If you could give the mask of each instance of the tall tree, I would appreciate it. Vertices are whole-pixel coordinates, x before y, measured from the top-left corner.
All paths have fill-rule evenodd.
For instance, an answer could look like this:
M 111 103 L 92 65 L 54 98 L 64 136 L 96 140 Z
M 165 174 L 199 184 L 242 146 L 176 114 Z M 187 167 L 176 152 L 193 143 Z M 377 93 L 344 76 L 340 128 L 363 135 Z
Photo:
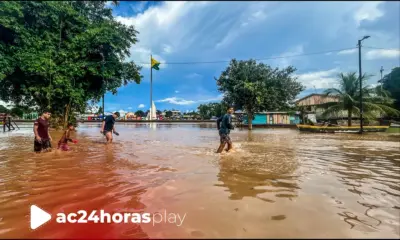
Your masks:
M 168 118 L 172 117 L 172 111 L 167 111 L 165 116 Z
M 145 115 L 145 113 L 141 110 L 139 110 L 135 112 L 135 115 L 139 117 L 144 117 Z
M 97 111 L 96 114 L 101 115 L 99 114 L 103 114 L 103 110 L 102 106 L 100 106 Z
M 9 113 L 10 111 L 10 110 L 2 105 L 0 105 L 0 113 Z
M 249 130 L 252 130 L 252 121 L 254 114 L 259 111 L 270 110 L 278 110 L 282 108 L 286 108 L 289 104 L 304 88 L 292 75 L 296 69 L 291 66 L 283 69 L 273 68 L 263 63 L 258 63 L 254 60 L 240 61 L 233 59 L 225 71 L 223 71 L 217 81 L 218 90 L 224 94 L 223 102 L 234 105 L 236 109 L 244 110 L 248 116 Z
M 342 111 L 347 111 L 348 126 L 352 126 L 352 117 L 355 116 L 360 117 L 360 97 L 359 78 L 355 72 L 350 72 L 346 74 L 340 73 L 338 76 L 338 80 L 339 88 L 331 88 L 326 90 L 325 92 L 327 96 L 335 96 L 339 98 L 339 102 L 331 102 L 323 104 L 326 109 L 322 115 L 324 118 L 333 113 L 338 113 Z M 364 117 L 367 119 L 372 119 L 376 118 L 378 113 L 394 114 L 398 115 L 399 111 L 391 107 L 392 100 L 386 95 L 376 91 L 376 88 L 372 88 L 366 84 L 366 82 L 370 76 L 364 74 L 361 78 L 364 87 L 362 88 L 363 98 Z
M 105 7 L 105 1 L 92 2 L 87 1 L 54 2 L 48 1 L 21 1 L 17 2 L 0 2 L 0 99 L 13 102 L 22 105 L 37 106 L 41 109 L 50 108 L 55 116 L 62 116 L 60 121 L 66 123 L 70 112 L 75 111 L 83 112 L 89 100 L 99 101 L 102 95 L 110 90 L 114 95 L 118 88 L 131 82 L 139 83 L 142 77 L 139 73 L 141 68 L 132 62 L 126 62 L 131 45 L 137 42 L 136 36 L 138 32 L 132 27 L 125 26 L 114 19 L 111 9 Z
M 400 110 L 400 67 L 395 67 L 397 68 L 393 68 L 391 72 L 383 77 L 382 81 L 378 81 L 382 84 L 383 89 L 384 89 L 390 93 L 391 97 L 393 97 L 395 101 L 394 103 L 397 110 Z
M 226 108 L 227 104 L 223 102 L 219 102 L 221 103 L 213 103 L 201 104 L 198 106 L 199 114 L 202 119 L 209 119 L 212 117 L 219 117 L 225 114 L 226 112 Z
M 17 106 L 15 107 L 13 107 L 10 111 L 10 113 L 12 116 L 23 117 L 24 112 L 22 108 Z

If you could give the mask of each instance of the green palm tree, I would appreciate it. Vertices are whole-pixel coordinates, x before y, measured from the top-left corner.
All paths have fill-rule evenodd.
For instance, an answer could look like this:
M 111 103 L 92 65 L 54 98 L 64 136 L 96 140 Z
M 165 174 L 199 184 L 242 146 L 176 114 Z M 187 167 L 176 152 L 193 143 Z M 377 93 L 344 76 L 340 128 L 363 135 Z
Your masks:
M 348 126 L 352 126 L 352 117 L 355 116 L 359 117 L 360 113 L 359 102 L 360 98 L 359 79 L 355 71 L 346 74 L 340 73 L 338 76 L 338 88 L 330 88 L 325 91 L 326 96 L 335 96 L 339 98 L 339 102 L 332 102 L 323 104 L 326 109 L 322 115 L 324 118 L 333 113 L 339 113 L 347 110 Z M 365 84 L 367 80 L 370 76 L 364 74 L 361 78 L 364 86 L 362 90 L 363 96 L 364 119 L 373 119 L 377 117 L 377 114 L 383 114 L 381 113 L 399 115 L 399 111 L 391 107 L 393 101 L 389 96 L 387 92 L 383 92 L 380 88 L 371 88 Z

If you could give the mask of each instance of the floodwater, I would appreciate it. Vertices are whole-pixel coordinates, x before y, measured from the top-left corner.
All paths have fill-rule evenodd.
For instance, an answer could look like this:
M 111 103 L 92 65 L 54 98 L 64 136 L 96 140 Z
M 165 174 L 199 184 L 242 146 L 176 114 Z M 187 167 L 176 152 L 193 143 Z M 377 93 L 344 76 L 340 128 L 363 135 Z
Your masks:
M 69 238 L 86 237 L 109 238 L 358 238 L 400 238 L 400 137 L 384 134 L 307 134 L 288 129 L 275 129 L 235 130 L 230 134 L 237 152 L 219 155 L 214 153 L 218 145 L 219 138 L 214 124 L 116 124 L 120 136 L 115 136 L 113 145 L 104 145 L 105 139 L 99 132 L 100 124 L 81 124 L 74 136 L 80 143 L 71 146 L 73 150 L 69 152 L 33 153 L 33 135 L 30 127 L 9 133 L 0 133 L 0 238 Z M 156 224 L 149 223 L 103 224 L 59 224 L 52 220 L 34 231 L 29 228 L 29 208 L 33 203 L 50 213 L 99 210 L 103 209 L 108 212 L 137 212 L 160 213 L 164 216 L 174 214 L 175 218 Z M 57 142 L 62 133 L 53 132 L 53 147 Z M 176 220 L 178 214 L 183 221 Z

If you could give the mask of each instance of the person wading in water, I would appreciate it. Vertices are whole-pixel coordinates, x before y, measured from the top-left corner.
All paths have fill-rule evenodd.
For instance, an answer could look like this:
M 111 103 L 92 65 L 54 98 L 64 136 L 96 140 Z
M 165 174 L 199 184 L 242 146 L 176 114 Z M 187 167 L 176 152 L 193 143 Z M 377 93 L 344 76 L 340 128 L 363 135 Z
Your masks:
M 112 143 L 113 138 L 112 133 L 116 134 L 118 137 L 119 133 L 117 132 L 116 132 L 114 124 L 115 124 L 115 119 L 116 119 L 120 116 L 120 112 L 116 112 L 111 115 L 107 116 L 103 121 L 102 125 L 101 130 L 100 132 L 106 136 L 107 142 L 108 143 Z
M 49 123 L 48 119 L 52 116 L 51 115 L 50 111 L 44 111 L 41 116 L 34 123 L 34 132 L 35 136 L 34 143 L 34 150 L 37 154 L 38 153 L 45 151 L 51 151 L 52 146 L 51 145 L 52 138 L 51 137 L 49 131 Z
M 74 140 L 70 138 L 70 134 L 73 130 L 74 132 L 74 125 L 71 123 L 70 122 L 67 126 L 67 129 L 62 136 L 58 143 L 58 149 L 61 149 L 63 151 L 69 151 L 70 149 L 68 145 L 68 142 L 73 142 L 75 144 L 79 141 L 75 140 Z
M 232 142 L 229 135 L 231 130 L 235 129 L 232 123 L 232 115 L 234 111 L 233 107 L 228 107 L 227 112 L 225 115 L 217 120 L 217 127 L 219 131 L 220 139 L 220 145 L 217 151 L 217 153 L 221 153 L 223 150 L 226 144 L 228 144 L 227 152 L 228 151 L 229 152 L 233 150 L 233 147 Z

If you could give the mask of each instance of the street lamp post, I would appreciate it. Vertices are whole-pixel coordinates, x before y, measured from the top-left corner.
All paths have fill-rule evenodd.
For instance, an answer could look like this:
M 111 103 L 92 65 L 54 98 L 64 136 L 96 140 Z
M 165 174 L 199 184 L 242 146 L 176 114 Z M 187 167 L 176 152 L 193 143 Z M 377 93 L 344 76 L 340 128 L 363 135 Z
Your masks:
M 364 133 L 363 132 L 363 103 L 362 86 L 362 76 L 361 59 L 361 42 L 366 39 L 370 37 L 371 36 L 365 36 L 360 40 L 358 40 L 359 56 L 359 73 L 360 95 L 360 134 Z
M 100 53 L 100 54 L 102 58 L 102 71 L 101 69 L 102 75 L 102 82 L 104 85 L 104 57 L 103 53 Z M 105 95 L 103 92 L 102 103 L 102 117 L 103 121 L 105 119 L 104 112 L 105 111 L 104 108 L 104 99 Z

